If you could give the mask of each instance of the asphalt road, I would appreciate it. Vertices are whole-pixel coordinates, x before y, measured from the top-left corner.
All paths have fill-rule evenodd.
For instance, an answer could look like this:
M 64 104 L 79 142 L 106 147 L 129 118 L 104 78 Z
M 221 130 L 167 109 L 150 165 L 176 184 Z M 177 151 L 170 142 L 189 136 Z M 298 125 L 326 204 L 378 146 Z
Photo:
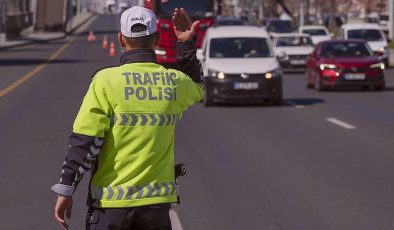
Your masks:
M 284 78 L 284 93 L 285 103 L 282 107 L 262 106 L 222 106 L 206 108 L 199 104 L 191 108 L 178 124 L 176 132 L 176 160 L 188 164 L 188 175 L 180 180 L 181 203 L 175 209 L 185 230 L 211 229 L 216 230 L 264 229 L 271 230 L 389 230 L 394 229 L 394 166 L 394 105 L 394 69 L 389 69 L 386 74 L 387 88 L 381 92 L 352 90 L 348 91 L 318 92 L 305 89 L 305 80 L 302 73 L 286 74 Z M 101 38 L 105 33 L 114 40 L 117 29 L 115 17 L 101 16 L 89 28 L 96 32 L 98 42 L 92 43 L 86 42 L 86 31 L 73 41 L 63 40 L 42 44 L 37 44 L 0 52 L 0 61 L 0 230 L 58 229 L 53 217 L 54 195 L 49 188 L 59 180 L 60 167 L 64 159 L 74 119 L 93 72 L 100 67 L 117 64 L 119 59 L 107 56 L 108 51 L 101 48 Z M 85 203 L 87 176 L 74 196 L 73 218 L 69 221 L 72 229 L 84 229 Z M 62 47 L 63 51 L 49 62 L 50 57 Z M 17 81 L 25 76 L 25 82 Z

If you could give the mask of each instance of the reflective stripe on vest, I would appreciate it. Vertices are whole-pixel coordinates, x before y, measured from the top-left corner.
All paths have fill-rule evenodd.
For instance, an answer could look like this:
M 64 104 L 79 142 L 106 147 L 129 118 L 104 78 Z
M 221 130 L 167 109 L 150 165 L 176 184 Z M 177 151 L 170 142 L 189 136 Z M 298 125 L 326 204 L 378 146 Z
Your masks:
M 182 113 L 170 114 L 165 114 L 143 113 L 121 113 L 119 114 L 114 114 L 112 119 L 112 123 L 113 125 L 124 126 L 171 126 L 175 125 L 177 121 L 179 121 L 182 117 Z
M 97 187 L 91 184 L 91 194 L 93 199 L 98 200 L 126 200 L 146 198 L 153 197 L 165 197 L 171 195 L 176 195 L 176 186 L 175 182 L 156 182 L 158 183 L 149 184 L 142 186 L 138 185 L 134 186 L 118 186 L 114 187 L 110 186 L 106 187 Z

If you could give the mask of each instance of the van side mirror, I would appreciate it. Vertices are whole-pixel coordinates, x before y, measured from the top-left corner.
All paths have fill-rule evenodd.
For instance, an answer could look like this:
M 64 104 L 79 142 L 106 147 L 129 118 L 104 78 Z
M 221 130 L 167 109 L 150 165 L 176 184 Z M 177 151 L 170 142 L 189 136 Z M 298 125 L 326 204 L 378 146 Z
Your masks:
M 196 55 L 198 60 L 203 61 L 205 61 L 205 57 L 203 53 L 203 50 L 201 49 L 197 49 Z
M 375 54 L 376 57 L 379 57 L 384 55 L 384 52 L 378 51 L 376 51 Z

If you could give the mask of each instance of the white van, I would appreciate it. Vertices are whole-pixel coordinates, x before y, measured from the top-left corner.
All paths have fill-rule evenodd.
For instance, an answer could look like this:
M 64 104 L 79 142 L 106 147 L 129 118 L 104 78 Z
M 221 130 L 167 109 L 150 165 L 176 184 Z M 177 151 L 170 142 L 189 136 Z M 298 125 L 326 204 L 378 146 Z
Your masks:
M 197 53 L 203 69 L 206 86 L 204 104 L 209 106 L 216 102 L 236 102 L 247 103 L 252 101 L 257 102 L 262 102 L 269 101 L 276 105 L 282 104 L 282 71 L 273 51 L 270 37 L 264 29 L 253 26 L 223 26 L 221 27 L 210 27 L 205 35 L 202 47 Z
M 370 23 L 348 23 L 342 25 L 339 32 L 339 37 L 342 39 L 358 39 L 365 40 L 374 52 L 380 55 L 379 59 L 384 62 L 387 67 L 389 63 L 389 52 L 387 40 L 383 32 L 378 24 Z

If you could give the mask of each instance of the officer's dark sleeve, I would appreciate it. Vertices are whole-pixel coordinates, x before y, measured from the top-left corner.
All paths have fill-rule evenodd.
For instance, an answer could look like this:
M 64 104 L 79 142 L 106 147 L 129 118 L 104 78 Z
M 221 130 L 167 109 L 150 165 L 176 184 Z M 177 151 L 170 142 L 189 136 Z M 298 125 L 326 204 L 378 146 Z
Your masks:
M 190 77 L 194 82 L 198 83 L 202 83 L 203 74 L 200 61 L 197 58 L 196 53 L 196 49 L 193 41 L 188 41 L 184 42 L 177 42 L 176 46 L 177 48 L 177 62 L 181 71 Z
M 52 187 L 52 190 L 56 192 L 57 194 L 67 196 L 72 196 L 76 188 L 81 180 L 83 176 L 84 172 L 90 170 L 95 163 L 99 154 L 101 146 L 103 142 L 103 138 L 95 137 L 88 136 L 80 134 L 72 133 L 69 138 L 69 143 L 70 145 L 64 162 L 62 166 L 60 181 Z
M 84 98 L 79 112 L 73 126 L 73 132 L 69 139 L 69 148 L 64 162 L 62 168 L 60 181 L 52 187 L 52 190 L 61 195 L 72 196 L 75 190 L 82 178 L 84 173 L 89 170 L 94 166 L 100 152 L 101 147 L 104 141 L 105 133 L 109 130 L 110 124 L 111 107 L 106 95 L 104 78 L 94 77 L 88 91 Z

